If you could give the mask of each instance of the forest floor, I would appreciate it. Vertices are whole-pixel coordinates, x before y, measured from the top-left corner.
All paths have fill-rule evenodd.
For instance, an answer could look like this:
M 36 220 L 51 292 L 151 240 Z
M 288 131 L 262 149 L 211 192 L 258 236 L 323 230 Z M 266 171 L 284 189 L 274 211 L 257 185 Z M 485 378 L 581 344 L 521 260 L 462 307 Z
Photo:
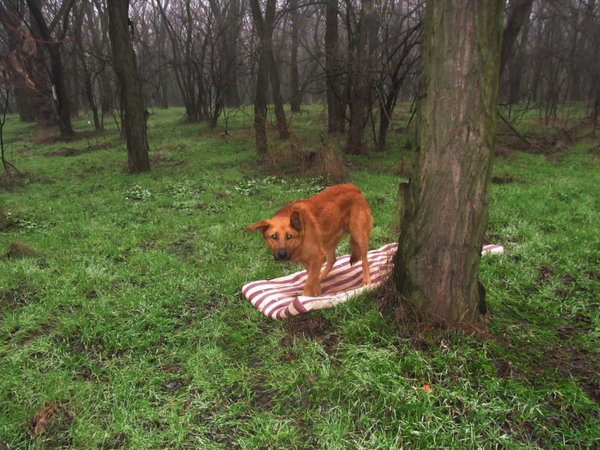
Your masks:
M 249 111 L 239 111 L 228 117 L 228 129 L 181 123 L 182 109 L 152 110 L 149 123 L 152 171 L 139 175 L 125 174 L 126 148 L 111 120 L 104 133 L 94 133 L 86 117 L 75 121 L 77 138 L 68 142 L 56 139 L 57 131 L 21 123 L 10 115 L 4 130 L 8 158 L 22 173 L 0 183 L 0 448 L 97 447 L 285 448 L 512 447 L 600 447 L 600 155 L 597 138 L 585 120 L 572 118 L 548 126 L 530 114 L 516 128 L 521 138 L 501 128 L 493 172 L 487 241 L 504 245 L 506 254 L 482 258 L 480 279 L 487 288 L 488 329 L 478 333 L 433 330 L 416 332 L 379 313 L 377 291 L 331 309 L 277 322 L 262 315 L 240 295 L 241 286 L 249 281 L 272 278 L 300 270 L 294 263 L 275 263 L 257 234 L 245 231 L 245 226 L 269 216 L 290 200 L 310 196 L 333 182 L 345 180 L 359 185 L 371 206 L 375 222 L 370 248 L 397 240 L 397 190 L 410 160 L 412 138 L 402 128 L 408 116 L 399 113 L 388 151 L 343 158 L 339 152 L 344 138 L 326 135 L 325 108 L 314 106 L 291 118 L 292 140 L 283 142 L 271 135 L 272 155 L 257 162 Z M 349 244 L 344 240 L 337 254 L 349 253 Z

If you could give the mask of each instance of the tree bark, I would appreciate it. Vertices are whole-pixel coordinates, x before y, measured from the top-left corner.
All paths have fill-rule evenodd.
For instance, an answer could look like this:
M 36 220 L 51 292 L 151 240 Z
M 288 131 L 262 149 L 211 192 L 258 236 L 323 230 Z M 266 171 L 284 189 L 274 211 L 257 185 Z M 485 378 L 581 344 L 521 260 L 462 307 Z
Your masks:
M 267 107 L 267 83 L 270 78 L 278 130 L 280 138 L 284 139 L 289 137 L 287 122 L 283 108 L 283 102 L 280 90 L 279 78 L 272 47 L 272 38 L 275 22 L 276 0 L 267 0 L 264 18 L 257 0 L 251 0 L 250 4 L 256 31 L 260 41 L 259 60 L 257 72 L 257 82 L 254 109 L 255 115 L 254 125 L 257 153 L 262 156 L 267 153 L 266 119 Z
M 300 24 L 300 20 L 298 6 L 298 0 L 291 0 L 290 5 L 292 25 L 291 36 L 291 49 L 290 72 L 290 88 L 291 92 L 290 101 L 290 108 L 292 112 L 300 112 L 300 108 L 302 95 L 299 84 L 298 56 Z
M 260 42 L 258 65 L 256 75 L 256 84 L 254 106 L 254 118 L 255 140 L 258 157 L 264 157 L 268 151 L 266 128 L 267 102 L 267 94 L 269 71 L 269 65 L 271 57 L 269 45 L 270 41 L 265 40 L 264 36 L 267 32 L 265 22 L 270 23 L 270 16 L 274 18 L 275 10 L 275 0 L 267 0 L 265 18 L 264 20 L 257 0 L 250 0 L 250 3 L 253 19 Z
M 224 49 L 225 54 L 224 75 L 227 81 L 225 91 L 225 106 L 230 107 L 238 107 L 241 103 L 238 87 L 238 50 L 237 46 L 240 36 L 241 13 L 239 0 L 230 0 L 227 6 L 226 19 L 224 35 L 225 36 Z
M 361 15 L 359 27 L 359 37 L 357 46 L 354 57 L 351 62 L 350 71 L 352 90 L 350 105 L 350 115 L 348 135 L 346 146 L 346 152 L 352 154 L 361 154 L 366 153 L 366 149 L 363 143 L 363 135 L 367 120 L 367 109 L 370 103 L 369 97 L 371 88 L 370 79 L 370 53 L 375 37 L 372 32 L 374 17 L 373 4 L 372 0 L 362 0 Z
M 417 125 L 417 146 L 409 185 L 403 192 L 404 201 L 398 252 L 395 257 L 391 281 L 398 295 L 384 306 L 391 306 L 396 301 L 411 308 L 421 319 L 451 325 L 479 323 L 482 296 L 478 279 L 480 254 L 488 221 L 488 198 L 493 150 L 496 127 L 496 112 L 503 25 L 504 0 L 441 0 L 427 3 L 422 47 L 424 62 Z
M 511 0 L 509 3 L 510 14 L 507 20 L 507 23 L 504 29 L 501 53 L 500 70 L 503 71 L 511 55 L 517 37 L 521 29 L 529 20 L 533 3 L 533 0 Z
M 325 53 L 326 63 L 325 69 L 327 92 L 328 118 L 328 132 L 333 133 L 344 132 L 345 126 L 345 103 L 343 100 L 343 80 L 339 49 L 338 12 L 338 0 L 327 0 L 326 5 Z
M 271 86 L 276 118 L 277 127 L 280 139 L 287 139 L 290 135 L 284 108 L 283 98 L 281 92 L 279 73 L 273 52 L 272 43 L 269 47 L 270 51 L 269 60 L 269 67 Z
M 118 77 L 121 89 L 122 107 L 124 111 L 124 120 L 123 125 L 127 141 L 128 161 L 128 171 L 133 174 L 150 170 L 149 151 L 146 123 L 146 111 L 140 78 L 137 70 L 135 56 L 129 33 L 128 14 L 129 0 L 112 0 L 107 2 L 109 17 L 109 32 L 112 50 L 114 67 Z
M 61 44 L 53 39 L 50 30 L 42 13 L 40 1 L 36 0 L 27 0 L 27 4 L 41 37 L 48 52 L 50 65 L 50 76 L 52 84 L 52 100 L 55 106 L 61 137 L 69 137 L 75 135 L 71 123 L 71 106 L 65 82 L 65 75 L 62 64 L 60 48 Z M 63 5 L 60 10 L 64 12 L 65 31 L 67 19 L 74 0 L 71 0 Z

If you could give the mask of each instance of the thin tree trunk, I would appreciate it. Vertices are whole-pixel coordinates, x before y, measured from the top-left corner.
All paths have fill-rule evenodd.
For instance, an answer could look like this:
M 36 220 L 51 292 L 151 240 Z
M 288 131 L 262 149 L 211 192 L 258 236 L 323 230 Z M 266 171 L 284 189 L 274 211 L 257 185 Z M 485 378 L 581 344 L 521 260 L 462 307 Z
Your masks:
M 226 86 L 225 99 L 225 106 L 232 107 L 238 107 L 241 103 L 238 88 L 238 50 L 237 45 L 240 34 L 240 28 L 241 16 L 239 0 L 230 0 L 226 16 L 226 58 L 227 78 L 228 82 Z
M 290 79 L 290 88 L 291 92 L 290 103 L 290 108 L 292 112 L 300 112 L 300 107 L 302 94 L 300 90 L 299 81 L 298 58 L 300 18 L 299 19 L 298 0 L 291 0 L 290 4 L 291 16 L 292 20 L 291 41 Z
M 266 23 L 271 23 L 270 18 L 275 16 L 275 0 L 267 0 L 265 18 L 263 19 L 258 0 L 250 0 L 250 4 L 255 27 L 260 40 L 259 57 L 258 65 L 256 75 L 256 83 L 254 107 L 254 118 L 255 140 L 258 157 L 263 157 L 267 154 L 268 150 L 266 126 L 268 82 L 269 78 L 269 66 L 271 59 L 271 55 L 269 45 L 271 41 L 264 38 L 267 33 Z
M 269 46 L 270 50 L 270 56 L 269 67 L 272 95 L 274 104 L 277 127 L 280 139 L 287 139 L 290 135 L 284 110 L 283 98 L 281 92 L 279 76 L 276 62 L 273 53 L 272 44 Z
M 362 0 L 361 15 L 359 30 L 359 38 L 357 48 L 350 69 L 352 84 L 352 93 L 350 105 L 350 116 L 348 136 L 346 147 L 346 152 L 352 154 L 361 154 L 367 152 L 363 142 L 363 135 L 367 120 L 367 109 L 369 105 L 370 85 L 369 74 L 371 69 L 369 62 L 370 51 L 374 37 L 371 34 L 373 17 L 374 13 L 372 0 Z
M 123 125 L 127 141 L 128 161 L 128 172 L 137 173 L 150 170 L 149 151 L 146 123 L 146 112 L 141 82 L 136 65 L 135 55 L 130 37 L 128 20 L 129 0 L 112 0 L 107 2 L 109 17 L 109 31 L 115 68 L 121 87 L 124 115 Z
M 504 4 L 504 0 L 441 0 L 427 3 L 424 34 L 422 42 L 424 63 L 417 126 L 417 146 L 409 185 L 403 192 L 404 201 L 399 247 L 391 280 L 398 293 L 395 300 L 404 306 L 409 305 L 421 319 L 452 325 L 478 323 L 483 297 L 478 278 L 480 254 L 488 221 L 488 198 L 496 121 L 496 113 Z M 386 307 L 394 303 L 389 300 Z
M 328 120 L 328 131 L 331 133 L 337 133 L 344 132 L 345 126 L 345 103 L 343 100 L 343 80 L 339 49 L 338 12 L 338 0 L 327 0 L 326 5 L 325 53 L 326 65 L 325 70 L 327 90 Z
M 500 70 L 503 71 L 512 53 L 512 49 L 516 41 L 516 39 L 521 29 L 529 20 L 533 2 L 533 0 L 511 0 L 508 7 L 511 11 L 504 31 L 501 52 Z

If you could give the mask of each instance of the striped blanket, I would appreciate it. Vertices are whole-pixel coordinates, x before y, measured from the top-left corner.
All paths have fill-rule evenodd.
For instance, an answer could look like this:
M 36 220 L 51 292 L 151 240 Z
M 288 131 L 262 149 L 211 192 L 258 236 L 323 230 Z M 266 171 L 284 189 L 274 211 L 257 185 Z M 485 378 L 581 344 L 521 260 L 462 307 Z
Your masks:
M 242 294 L 263 314 L 274 319 L 280 319 L 320 309 L 331 308 L 365 291 L 375 289 L 388 277 L 392 267 L 392 260 L 397 248 L 397 243 L 390 243 L 378 249 L 367 252 L 370 265 L 370 275 L 372 283 L 368 285 L 362 285 L 362 267 L 360 263 L 350 267 L 350 254 L 338 258 L 327 278 L 321 282 L 322 294 L 316 297 L 306 297 L 301 295 L 307 276 L 307 272 L 303 271 L 275 279 L 255 281 L 242 286 Z M 482 254 L 503 252 L 502 246 L 494 244 L 483 246 Z

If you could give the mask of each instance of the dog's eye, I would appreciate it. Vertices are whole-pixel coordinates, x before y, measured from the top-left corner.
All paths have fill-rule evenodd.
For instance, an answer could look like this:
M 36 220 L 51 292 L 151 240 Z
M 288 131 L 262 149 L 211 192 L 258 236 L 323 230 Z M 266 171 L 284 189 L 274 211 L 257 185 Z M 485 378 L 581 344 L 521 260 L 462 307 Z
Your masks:
M 271 238 L 274 240 L 278 240 L 278 235 L 277 233 L 272 235 L 271 234 Z
M 286 240 L 289 240 L 293 238 L 293 237 L 292 235 L 288 233 L 287 235 L 286 233 Z

